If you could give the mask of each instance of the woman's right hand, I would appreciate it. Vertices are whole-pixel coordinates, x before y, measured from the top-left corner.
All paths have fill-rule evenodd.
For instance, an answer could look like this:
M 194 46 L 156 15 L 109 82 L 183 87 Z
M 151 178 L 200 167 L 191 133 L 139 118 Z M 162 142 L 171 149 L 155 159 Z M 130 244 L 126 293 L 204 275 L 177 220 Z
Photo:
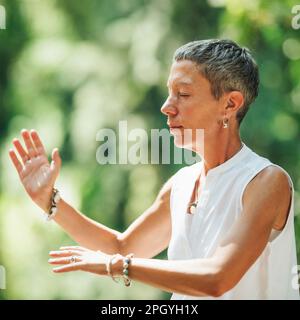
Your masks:
M 34 130 L 29 131 L 25 129 L 20 131 L 26 146 L 24 149 L 19 139 L 14 138 L 13 143 L 22 161 L 22 163 L 18 158 L 16 152 L 12 149 L 9 150 L 10 157 L 19 175 L 21 181 L 27 193 L 36 204 L 46 212 L 48 212 L 50 206 L 52 191 L 60 170 L 61 164 L 61 160 L 57 148 L 53 149 L 52 154 L 52 160 L 50 164 L 49 162 L 44 147 L 39 137 L 38 133 Z

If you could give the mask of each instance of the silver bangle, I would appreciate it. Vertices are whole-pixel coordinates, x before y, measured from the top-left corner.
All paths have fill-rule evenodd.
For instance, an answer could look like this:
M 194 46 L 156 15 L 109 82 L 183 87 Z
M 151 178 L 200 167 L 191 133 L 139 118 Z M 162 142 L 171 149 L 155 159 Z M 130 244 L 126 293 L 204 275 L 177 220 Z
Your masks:
M 113 254 L 115 255 L 112 255 L 106 265 L 106 267 L 107 275 L 111 277 L 112 278 L 114 282 L 119 283 L 120 278 L 115 277 L 112 273 L 111 268 L 112 262 L 117 256 L 117 254 Z M 119 280 L 116 280 L 117 279 Z
M 61 198 L 58 189 L 54 188 L 53 189 L 53 190 L 51 198 L 51 205 L 47 214 L 47 221 L 49 221 L 53 219 L 57 213 L 57 208 L 58 202 L 59 202 Z

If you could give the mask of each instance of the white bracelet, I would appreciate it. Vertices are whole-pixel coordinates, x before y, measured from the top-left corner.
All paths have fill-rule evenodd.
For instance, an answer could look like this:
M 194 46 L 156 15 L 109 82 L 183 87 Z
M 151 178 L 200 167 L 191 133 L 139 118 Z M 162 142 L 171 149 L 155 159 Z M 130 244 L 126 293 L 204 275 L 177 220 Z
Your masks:
M 47 221 L 49 221 L 53 219 L 57 213 L 57 207 L 58 203 L 60 200 L 61 199 L 59 191 L 55 188 L 53 188 L 53 190 L 51 198 L 51 205 L 48 213 L 46 213 L 47 215 Z
M 113 280 L 114 282 L 119 283 L 120 280 L 121 279 L 114 276 L 113 275 L 111 271 L 111 268 L 112 262 L 117 256 L 117 254 L 115 254 L 111 256 L 109 260 L 106 264 L 106 269 L 108 277 L 109 275 Z M 117 279 L 119 280 L 116 280 Z

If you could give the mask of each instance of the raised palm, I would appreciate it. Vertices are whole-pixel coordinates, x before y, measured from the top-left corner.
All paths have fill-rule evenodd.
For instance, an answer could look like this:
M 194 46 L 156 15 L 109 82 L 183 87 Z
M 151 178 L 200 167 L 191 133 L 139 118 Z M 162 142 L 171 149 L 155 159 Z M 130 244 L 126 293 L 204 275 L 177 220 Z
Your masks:
M 49 208 L 52 190 L 59 173 L 61 162 L 57 149 L 52 150 L 52 162 L 49 163 L 44 147 L 39 137 L 38 133 L 34 130 L 29 131 L 27 130 L 22 130 L 21 134 L 24 140 L 26 146 L 24 149 L 19 139 L 14 139 L 13 143 L 21 160 L 21 162 L 18 158 L 16 153 L 12 148 L 9 152 L 10 157 L 19 175 L 21 181 L 27 193 L 35 203 L 45 211 Z

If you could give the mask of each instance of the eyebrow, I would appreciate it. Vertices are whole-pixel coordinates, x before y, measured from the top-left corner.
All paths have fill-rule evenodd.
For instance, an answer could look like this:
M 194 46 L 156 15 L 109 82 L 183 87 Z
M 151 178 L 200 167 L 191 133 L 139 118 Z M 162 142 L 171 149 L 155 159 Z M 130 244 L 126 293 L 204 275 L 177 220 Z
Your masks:
M 184 85 L 188 86 L 192 85 L 192 81 L 190 80 L 181 80 L 183 81 L 179 81 L 175 84 L 178 85 Z M 168 81 L 166 85 L 167 85 L 168 88 L 170 85 L 170 84 Z

